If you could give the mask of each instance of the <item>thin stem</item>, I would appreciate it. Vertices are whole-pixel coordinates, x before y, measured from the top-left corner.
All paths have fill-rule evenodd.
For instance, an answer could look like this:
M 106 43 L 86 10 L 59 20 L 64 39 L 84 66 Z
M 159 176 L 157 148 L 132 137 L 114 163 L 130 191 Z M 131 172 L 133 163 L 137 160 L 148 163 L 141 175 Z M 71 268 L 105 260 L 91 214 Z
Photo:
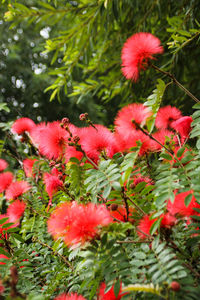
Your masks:
M 135 244 L 140 243 L 151 243 L 152 241 L 153 240 L 148 240 L 134 241 L 133 240 L 123 241 L 118 240 L 117 243 L 121 244 L 126 243 L 131 243 Z
M 146 213 L 142 210 L 143 209 L 139 207 L 130 197 L 125 194 L 127 199 L 132 203 L 135 207 L 142 215 L 146 215 Z
M 167 76 L 172 79 L 173 82 L 180 88 L 190 97 L 196 102 L 199 103 L 200 101 L 198 98 L 197 98 L 188 90 L 176 79 L 174 75 L 161 69 L 158 67 L 152 64 L 150 64 L 150 66 L 159 72 Z

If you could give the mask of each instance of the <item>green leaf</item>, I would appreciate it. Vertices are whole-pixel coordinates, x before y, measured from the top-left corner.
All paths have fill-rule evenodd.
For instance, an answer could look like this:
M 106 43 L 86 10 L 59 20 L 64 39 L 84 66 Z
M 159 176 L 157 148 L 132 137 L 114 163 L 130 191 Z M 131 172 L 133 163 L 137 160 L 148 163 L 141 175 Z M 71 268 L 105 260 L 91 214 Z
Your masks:
M 151 226 L 150 230 L 150 234 L 153 235 L 157 230 L 160 226 L 162 219 L 163 218 L 160 218 L 156 220 Z
M 120 280 L 116 280 L 118 281 L 114 284 L 114 293 L 116 297 L 117 298 L 119 294 L 120 288 Z
M 191 202 L 193 195 L 194 194 L 190 194 L 186 196 L 184 202 L 186 207 L 188 207 Z

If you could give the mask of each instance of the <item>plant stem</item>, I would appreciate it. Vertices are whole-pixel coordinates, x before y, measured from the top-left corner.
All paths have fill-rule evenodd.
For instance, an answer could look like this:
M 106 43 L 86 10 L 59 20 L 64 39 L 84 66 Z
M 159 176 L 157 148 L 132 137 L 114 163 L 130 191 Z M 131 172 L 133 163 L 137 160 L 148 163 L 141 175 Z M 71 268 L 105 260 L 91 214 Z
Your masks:
M 176 79 L 174 75 L 161 69 L 158 67 L 152 64 L 150 64 L 150 66 L 159 72 L 167 76 L 172 79 L 173 82 L 181 89 L 191 98 L 196 102 L 199 103 L 200 101 L 198 98 L 197 98 L 188 90 Z

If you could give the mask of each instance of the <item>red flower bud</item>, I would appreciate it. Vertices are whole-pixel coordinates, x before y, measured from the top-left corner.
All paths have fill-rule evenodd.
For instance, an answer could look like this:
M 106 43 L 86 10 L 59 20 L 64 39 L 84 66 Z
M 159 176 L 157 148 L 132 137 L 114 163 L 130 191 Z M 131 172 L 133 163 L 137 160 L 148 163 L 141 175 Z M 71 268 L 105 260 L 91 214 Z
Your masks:
M 174 291 L 179 291 L 180 289 L 180 284 L 176 281 L 172 281 L 174 282 L 171 282 L 170 288 Z

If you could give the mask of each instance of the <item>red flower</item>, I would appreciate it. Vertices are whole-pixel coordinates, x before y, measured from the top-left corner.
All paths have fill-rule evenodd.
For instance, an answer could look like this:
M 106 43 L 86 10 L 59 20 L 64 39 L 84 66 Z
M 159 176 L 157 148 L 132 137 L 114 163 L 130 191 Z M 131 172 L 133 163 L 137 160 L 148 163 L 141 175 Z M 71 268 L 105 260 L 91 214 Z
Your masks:
M 173 203 L 169 200 L 167 206 L 168 211 L 173 215 L 180 214 L 178 215 L 185 216 L 189 216 L 197 214 L 197 212 L 192 208 L 200 208 L 200 206 L 196 201 L 195 197 L 193 196 L 191 201 L 187 208 L 184 202 L 184 201 L 187 195 L 191 194 L 193 192 L 191 191 L 186 191 L 188 192 L 183 192 L 176 195 Z
M 27 177 L 33 177 L 34 175 L 32 171 L 34 163 L 36 163 L 34 162 L 38 160 L 36 159 L 30 159 L 28 158 L 23 161 L 23 166 L 25 174 Z
M 171 127 L 177 131 L 180 134 L 181 138 L 181 142 L 183 143 L 189 136 L 191 129 L 191 124 L 193 120 L 192 117 L 188 116 L 184 116 L 175 121 L 171 123 Z
M 119 300 L 121 299 L 123 295 L 122 294 L 122 284 L 120 284 L 120 290 L 118 296 L 116 297 L 114 293 L 114 284 L 112 287 L 109 291 L 105 293 L 106 285 L 103 281 L 100 286 L 98 298 L 98 300 Z
M 77 293 L 66 294 L 64 293 L 60 295 L 53 299 L 56 300 L 86 300 L 82 295 L 78 295 Z
M 159 54 L 163 53 L 163 48 L 160 44 L 160 40 L 156 37 L 150 33 L 141 32 L 133 35 L 129 38 L 127 40 L 124 45 L 122 49 L 122 72 L 124 76 L 128 79 L 133 79 L 135 82 L 138 79 L 140 70 L 146 68 L 148 64 L 148 60 L 150 59 L 154 59 L 153 55 L 155 54 Z
M 155 124 L 158 129 L 166 129 L 171 126 L 171 123 L 176 120 L 177 120 L 182 117 L 180 110 L 175 107 L 169 105 L 161 108 L 160 108 L 158 112 L 156 117 Z
M 119 220 L 117 221 L 125 222 L 127 221 L 127 212 L 125 206 L 121 206 L 123 205 L 119 206 L 118 206 L 116 210 L 110 210 L 110 215 L 114 218 L 113 221 Z M 133 208 L 129 206 L 129 214 L 128 216 L 131 217 L 134 210 Z M 134 220 L 130 218 L 129 220 L 130 222 L 134 222 Z
M 6 173 L 1 173 L 0 176 L 0 193 L 1 193 L 7 189 L 7 188 L 11 183 L 13 179 L 13 174 L 10 172 L 4 172 Z
M 86 127 L 82 129 L 80 136 L 81 137 L 80 142 L 84 151 L 86 152 L 87 156 L 93 160 L 93 161 L 97 162 L 99 158 L 101 152 L 105 151 L 106 155 L 111 158 L 118 150 L 114 134 L 107 129 L 107 128 L 102 125 L 95 125 L 96 129 L 92 127 Z
M 0 216 L 0 220 L 6 218 L 7 218 L 9 219 L 4 222 L 5 223 L 0 224 L 0 238 L 4 238 L 7 239 L 7 235 L 6 231 L 11 228 L 15 227 L 19 225 L 19 222 L 14 222 L 16 223 L 7 227 L 5 227 L 6 224 L 11 223 L 12 223 L 7 214 L 3 214 L 1 215 Z M 4 227 L 1 226 L 5 225 L 4 226 Z
M 0 159 L 0 172 L 7 168 L 8 164 L 4 159 Z
M 63 182 L 59 179 L 57 175 L 53 175 L 48 173 L 44 173 L 44 182 L 46 187 L 46 191 L 48 194 L 50 199 L 49 204 L 50 206 L 52 203 L 52 198 L 55 193 L 61 188 L 63 187 Z
M 19 118 L 21 119 L 17 119 L 13 124 L 11 128 L 12 133 L 21 135 L 22 134 L 26 131 L 28 132 L 32 132 L 31 131 L 36 125 L 33 120 L 32 120 L 28 118 Z
M 174 132 L 170 131 L 166 129 L 162 129 L 156 132 L 152 135 L 154 137 L 158 142 L 155 141 L 151 140 L 150 146 L 150 150 L 153 152 L 162 150 L 164 148 L 158 143 L 159 142 L 163 145 L 165 145 L 167 138 L 168 137 L 170 141 L 173 140 L 175 144 L 176 142 L 177 144 L 177 137 L 174 136 Z
M 48 123 L 48 124 L 45 130 L 42 130 L 42 131 L 39 138 L 39 149 L 42 155 L 46 156 L 49 159 L 56 159 L 61 158 L 64 153 L 67 146 L 68 139 L 69 135 L 67 131 L 60 126 L 59 122 L 55 122 L 51 123 Z
M 144 126 L 146 123 L 147 118 L 151 116 L 152 113 L 148 107 L 146 107 L 142 104 L 138 104 L 134 103 L 135 104 L 130 104 L 121 109 L 118 113 L 115 120 L 116 131 L 124 135 L 124 134 L 128 134 L 134 130 L 132 129 L 136 129 L 136 125 L 133 123 L 135 122 L 139 125 Z
M 25 181 L 18 181 L 11 183 L 9 187 L 7 189 L 5 195 L 7 200 L 13 200 L 17 198 L 23 194 L 24 193 L 25 193 L 31 188 L 29 184 Z
M 24 212 L 26 207 L 26 205 L 23 201 L 17 200 L 15 201 L 8 206 L 7 213 L 8 218 L 9 216 L 9 221 L 14 223 L 15 222 L 20 219 Z
M 47 128 L 47 125 L 43 122 L 38 124 L 37 124 L 32 130 L 30 134 L 31 140 L 35 147 L 38 147 L 40 143 L 42 134 Z
M 74 202 L 70 203 L 67 202 L 60 205 L 53 213 L 50 218 L 48 222 L 48 229 L 51 234 L 56 238 L 60 236 L 64 238 L 65 243 L 70 246 L 75 246 L 80 243 L 83 244 L 87 241 L 93 238 L 99 233 L 98 226 L 105 226 L 112 222 L 112 219 L 108 210 L 104 205 L 99 205 L 97 206 L 91 203 L 85 205 Z

